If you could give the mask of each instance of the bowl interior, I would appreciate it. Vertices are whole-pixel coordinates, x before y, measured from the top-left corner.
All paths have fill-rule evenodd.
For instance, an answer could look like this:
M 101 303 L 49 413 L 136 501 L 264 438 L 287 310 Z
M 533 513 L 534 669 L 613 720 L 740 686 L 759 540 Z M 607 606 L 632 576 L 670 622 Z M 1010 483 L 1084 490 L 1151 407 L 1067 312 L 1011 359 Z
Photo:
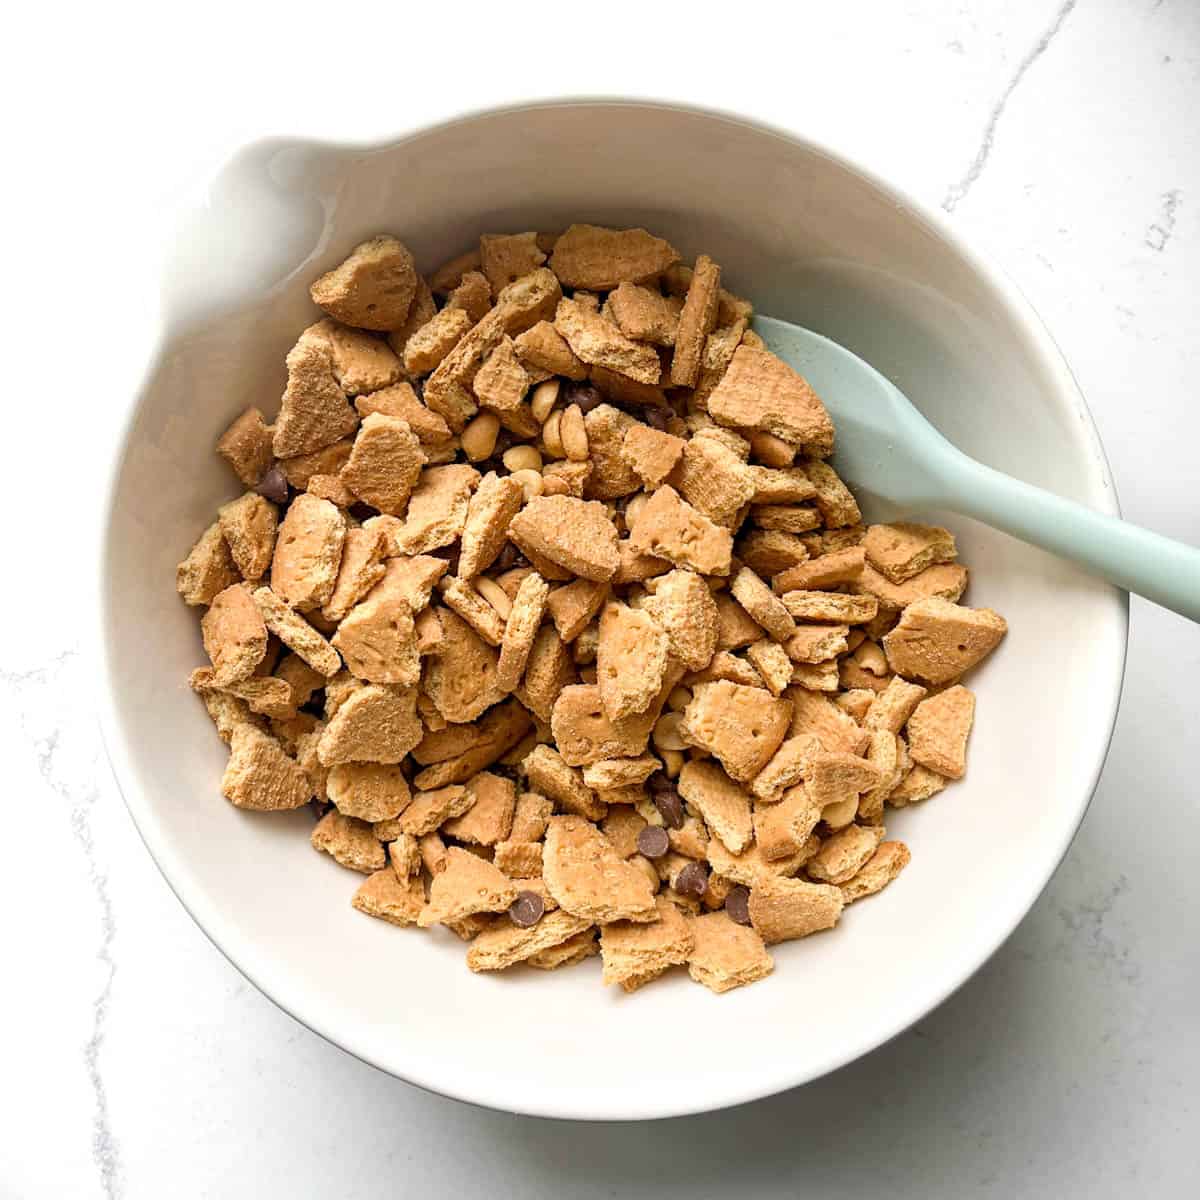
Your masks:
M 423 270 L 466 247 L 480 231 L 557 228 L 573 220 L 645 225 L 691 255 L 704 250 L 722 264 L 727 285 L 765 312 L 811 327 L 843 343 L 891 377 L 950 439 L 988 464 L 1102 509 L 1114 504 L 1093 428 L 1055 351 L 1010 289 L 939 228 L 876 183 L 821 151 L 757 126 L 694 111 L 608 103 L 561 105 L 477 116 L 369 151 L 274 143 L 244 154 L 217 184 L 211 205 L 182 245 L 166 298 L 172 324 L 138 401 L 114 480 L 103 563 L 103 649 L 111 701 L 106 733 L 116 770 L 140 829 L 176 891 L 214 940 L 253 981 L 306 1024 L 383 1069 L 450 1095 L 516 1111 L 573 1117 L 634 1118 L 689 1112 L 753 1098 L 812 1078 L 874 1047 L 926 1012 L 973 971 L 1026 912 L 1066 848 L 1092 792 L 1115 713 L 1125 636 L 1123 601 L 1061 562 L 965 519 L 928 512 L 953 528 L 973 577 L 965 601 L 997 608 L 1011 623 L 1003 648 L 969 681 L 979 700 L 968 778 L 925 805 L 891 815 L 888 833 L 910 843 L 913 864 L 884 895 L 851 908 L 836 931 L 776 948 L 773 979 L 718 998 L 678 974 L 629 997 L 600 985 L 597 960 L 548 977 L 532 970 L 473 977 L 452 934 L 401 931 L 353 912 L 348 902 L 360 879 L 307 847 L 308 811 L 276 817 L 236 811 L 217 790 L 226 753 L 185 680 L 203 658 L 196 615 L 174 595 L 173 568 L 237 485 L 211 449 L 218 434 L 247 403 L 274 415 L 283 386 L 283 356 L 313 315 L 306 284 L 367 234 L 390 229 L 412 246 Z M 869 516 L 892 515 L 869 497 Z

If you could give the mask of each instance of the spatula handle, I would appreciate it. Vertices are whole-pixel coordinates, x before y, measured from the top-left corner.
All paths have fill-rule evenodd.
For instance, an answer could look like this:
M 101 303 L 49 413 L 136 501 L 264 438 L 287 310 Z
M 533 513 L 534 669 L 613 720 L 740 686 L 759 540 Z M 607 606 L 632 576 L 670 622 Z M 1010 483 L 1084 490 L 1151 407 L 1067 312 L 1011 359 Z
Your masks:
M 1099 577 L 1196 621 L 1200 621 L 1200 550 L 1090 509 L 996 471 L 965 456 L 955 455 L 945 466 L 946 502 L 955 510 L 1075 562 Z

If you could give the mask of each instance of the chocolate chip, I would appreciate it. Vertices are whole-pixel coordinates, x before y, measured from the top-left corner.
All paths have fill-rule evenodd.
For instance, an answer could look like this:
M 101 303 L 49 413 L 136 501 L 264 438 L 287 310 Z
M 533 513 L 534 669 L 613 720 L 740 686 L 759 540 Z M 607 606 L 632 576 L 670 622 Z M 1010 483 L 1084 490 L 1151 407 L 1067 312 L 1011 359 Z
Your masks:
M 531 891 L 521 891 L 508 910 L 509 916 L 513 923 L 519 927 L 526 928 L 533 926 L 539 921 L 543 914 L 545 909 L 544 901 L 538 893 Z
M 350 506 L 349 513 L 361 523 L 378 515 L 377 510 L 364 503 L 357 503 Z
M 263 475 L 256 486 L 255 491 L 265 498 L 277 504 L 286 504 L 289 496 L 288 482 L 282 470 L 276 465 L 272 465 Z
M 568 381 L 562 389 L 560 398 L 565 406 L 578 405 L 583 413 L 586 414 L 605 402 L 605 398 L 598 388 L 592 383 L 584 381 Z
M 668 835 L 665 829 L 657 826 L 648 825 L 639 832 L 637 839 L 637 845 L 639 852 L 648 858 L 654 859 L 660 858 L 668 852 L 670 844 Z
M 645 423 L 656 430 L 665 431 L 671 414 L 669 409 L 657 407 L 649 407 L 644 410 L 643 415 Z
M 675 882 L 675 890 L 681 894 L 694 896 L 698 898 L 703 896 L 707 889 L 709 872 L 705 866 L 698 862 L 691 862 L 680 871 Z
M 422 379 L 411 379 L 410 383 L 418 399 L 423 401 L 425 386 L 425 381 Z
M 665 787 L 656 784 L 652 781 L 652 798 L 667 827 L 676 830 L 682 828 L 684 821 L 682 801 L 676 788 L 668 780 Z
M 494 567 L 497 572 L 503 573 L 513 568 L 516 564 L 516 560 L 520 555 L 519 549 L 510 542 L 506 541 L 495 562 Z
M 738 885 L 731 889 L 725 900 L 725 909 L 729 917 L 736 923 L 740 925 L 750 925 L 751 921 L 748 908 L 749 896 L 749 889 L 744 886 Z

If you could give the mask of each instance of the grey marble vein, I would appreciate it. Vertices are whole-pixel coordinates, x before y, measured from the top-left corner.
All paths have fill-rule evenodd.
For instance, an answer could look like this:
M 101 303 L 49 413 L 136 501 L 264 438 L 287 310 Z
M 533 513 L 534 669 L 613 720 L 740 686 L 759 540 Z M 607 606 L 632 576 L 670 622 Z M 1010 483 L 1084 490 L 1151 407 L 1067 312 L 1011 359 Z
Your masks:
M 992 151 L 996 129 L 1010 99 L 1034 63 L 1044 54 L 1060 31 L 1066 19 L 1076 6 L 1077 0 L 1064 0 L 1050 26 L 1023 58 L 992 109 L 985 127 L 977 152 L 964 175 L 949 187 L 942 203 L 942 208 L 947 212 L 953 212 L 961 200 L 965 198 L 983 172 Z
M 1148 228 L 1144 241 L 1147 246 L 1158 253 L 1164 251 L 1173 234 L 1176 221 L 1176 213 L 1182 197 L 1181 189 L 1176 188 L 1166 192 L 1162 196 L 1163 207 L 1159 219 Z
M 22 732 L 32 742 L 39 773 L 49 788 L 68 806 L 68 820 L 75 840 L 83 854 L 86 874 L 94 894 L 101 935 L 95 957 L 103 969 L 102 986 L 92 1001 L 91 1032 L 83 1048 L 84 1067 L 92 1090 L 94 1102 L 91 1144 L 91 1154 L 103 1196 L 116 1200 L 123 1194 L 120 1147 L 112 1128 L 101 1058 L 116 967 L 113 951 L 116 934 L 115 914 L 106 875 L 98 856 L 90 815 L 100 795 L 95 780 L 104 767 L 97 746 L 83 748 L 94 769 L 82 772 L 62 763 L 63 728 L 56 723 L 43 734 L 28 729 L 28 714 L 36 707 L 29 697 L 35 689 L 52 709 L 51 720 L 59 720 L 58 696 L 84 686 L 83 681 L 67 678 L 81 669 L 78 651 L 74 646 L 58 654 L 45 666 L 22 672 L 0 671 L 0 683 L 21 697 Z

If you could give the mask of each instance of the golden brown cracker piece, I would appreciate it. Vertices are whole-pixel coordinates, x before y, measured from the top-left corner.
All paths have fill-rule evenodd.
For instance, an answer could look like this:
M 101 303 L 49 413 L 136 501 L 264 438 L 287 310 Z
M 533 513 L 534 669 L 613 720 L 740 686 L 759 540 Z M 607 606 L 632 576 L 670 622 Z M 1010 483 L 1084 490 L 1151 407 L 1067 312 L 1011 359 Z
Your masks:
M 704 819 L 712 833 L 718 837 L 734 855 L 740 854 L 752 840 L 753 832 L 750 796 L 714 764 L 694 760 L 685 764 L 678 778 L 678 792 Z
M 386 854 L 383 844 L 378 841 L 368 823 L 344 815 L 332 808 L 318 822 L 312 832 L 310 840 L 314 848 L 329 855 L 341 866 L 366 874 L 379 871 L 386 867 Z
M 542 870 L 542 846 L 540 842 L 518 842 L 508 839 L 496 843 L 494 860 L 495 866 L 511 878 L 523 878 L 540 877 Z
M 334 378 L 348 397 L 379 390 L 395 384 L 402 376 L 402 364 L 386 341 L 361 330 L 348 327 L 330 318 L 326 318 L 307 328 L 301 336 L 323 342 L 330 349 Z
M 360 763 L 339 763 L 330 768 L 326 783 L 327 794 L 341 813 L 373 823 L 398 817 L 411 801 L 411 792 L 402 772 L 397 765 Z
M 679 303 L 664 297 L 656 290 L 625 281 L 618 285 L 609 296 L 612 318 L 624 334 L 631 339 L 666 347 L 674 347 L 680 320 Z
M 278 741 L 249 722 L 238 722 L 230 732 L 230 755 L 221 782 L 221 793 L 237 807 L 259 811 L 279 811 L 297 808 L 308 802 L 313 794 L 307 775 L 297 762 L 288 756 Z
M 218 519 L 222 534 L 240 574 L 247 582 L 257 582 L 271 565 L 278 523 L 278 509 L 275 505 L 254 492 L 247 492 L 237 499 L 221 506 L 218 511 Z
M 915 765 L 903 775 L 900 781 L 888 796 L 887 803 L 898 808 L 926 800 L 943 790 L 948 780 L 925 766 Z
M 864 729 L 873 730 L 885 730 L 897 735 L 910 717 L 920 701 L 926 696 L 928 690 L 897 675 L 891 678 L 883 690 L 878 692 L 863 720 Z
M 417 922 L 417 918 L 425 903 L 424 888 L 419 877 L 400 880 L 393 871 L 382 869 L 372 873 L 357 889 L 351 901 L 353 907 L 367 915 L 401 927 L 414 926 Z
M 876 893 L 893 881 L 909 862 L 911 858 L 908 848 L 903 842 L 893 841 L 882 843 L 858 873 L 840 886 L 845 904 L 849 904 L 857 900 Z
M 811 691 L 830 693 L 837 692 L 842 682 L 841 670 L 838 663 L 831 660 L 815 664 L 792 663 L 791 683 L 800 688 Z
M 554 626 L 547 624 L 540 627 L 535 635 L 525 664 L 523 680 L 515 690 L 518 700 L 540 720 L 549 723 L 554 705 L 564 688 L 575 682 L 575 669 L 566 646 Z
M 733 597 L 758 624 L 776 641 L 787 642 L 796 632 L 795 621 L 782 600 L 748 567 L 742 567 L 731 579 L 729 590 Z
M 584 767 L 583 778 L 589 787 L 609 789 L 641 784 L 662 765 L 653 754 L 645 753 L 634 757 L 616 757 L 598 760 Z
M 509 700 L 490 709 L 477 723 L 469 725 L 447 725 L 439 732 L 430 730 L 414 750 L 413 757 L 418 763 L 426 762 L 430 764 L 413 778 L 414 785 L 425 790 L 467 780 L 479 771 L 504 758 L 509 751 L 519 743 L 531 727 L 531 719 L 519 703 Z M 442 746 L 435 751 L 431 744 L 444 737 L 451 738 L 462 733 L 462 739 L 452 741 L 448 747 Z
M 497 654 L 454 612 L 441 608 L 438 613 L 443 628 L 443 642 L 438 654 L 431 659 L 425 675 L 424 686 L 438 710 L 447 721 L 460 723 L 474 720 L 503 697 L 496 683 Z
M 221 687 L 249 678 L 267 653 L 267 630 L 247 584 L 238 583 L 229 586 L 216 595 L 200 622 L 204 646 L 213 667 L 213 683 Z
M 548 265 L 565 287 L 606 291 L 617 287 L 623 282 L 641 282 L 661 274 L 679 260 L 679 255 L 669 243 L 639 228 L 618 230 L 586 224 L 572 224 L 558 239 Z
M 843 894 L 837 887 L 794 879 L 763 879 L 751 889 L 749 908 L 752 925 L 767 945 L 804 937 L 836 925 L 844 906 Z
M 299 491 L 305 490 L 313 477 L 319 475 L 338 475 L 348 459 L 353 446 L 353 437 L 346 437 L 317 450 L 278 460 L 277 464 L 291 487 Z
M 504 416 L 513 414 L 521 408 L 523 399 L 531 384 L 531 378 L 518 359 L 512 339 L 505 335 L 487 357 L 474 379 L 473 388 L 479 405 Z M 533 437 L 538 428 L 536 423 L 521 432 Z
M 646 710 L 661 688 L 667 667 L 669 648 L 668 636 L 649 614 L 611 600 L 602 611 L 597 656 L 597 673 L 601 702 L 611 722 Z
M 431 290 L 424 278 L 418 275 L 412 301 L 407 315 L 403 323 L 398 328 L 388 331 L 386 339 L 390 348 L 402 360 L 409 339 L 435 316 L 438 310 Z
M 504 635 L 505 621 L 498 611 L 476 591 L 474 587 L 455 577 L 446 581 L 442 587 L 442 599 L 455 612 L 490 646 L 498 647 Z M 512 689 L 502 688 L 507 691 Z
M 545 609 L 550 587 L 538 573 L 534 572 L 523 579 L 512 602 L 512 607 L 503 632 L 497 670 L 497 686 L 503 691 L 511 691 L 517 687 L 525 670 Z
M 661 485 L 678 463 L 687 443 L 682 439 L 640 423 L 630 425 L 625 432 L 622 444 L 622 455 L 646 488 L 652 490 Z
M 584 423 L 593 471 L 587 480 L 586 493 L 589 498 L 603 500 L 616 499 L 639 490 L 641 482 L 624 455 L 623 451 L 625 435 L 637 422 L 630 416 L 608 403 L 597 406 L 586 414 Z
M 804 469 L 815 489 L 815 504 L 827 529 L 833 530 L 844 527 L 857 526 L 861 521 L 861 513 L 853 495 L 833 469 L 827 464 L 818 460 L 811 460 L 804 463 Z
M 750 520 L 761 529 L 779 531 L 799 534 L 818 528 L 821 521 L 820 514 L 816 509 L 797 504 L 779 505 L 764 504 L 751 506 Z
M 504 920 L 480 933 L 471 944 L 467 956 L 467 967 L 474 972 L 501 970 L 558 946 L 588 929 L 593 922 L 561 910 L 545 914 L 534 926 L 522 928 Z
M 239 575 L 228 546 L 222 533 L 219 521 L 215 521 L 203 533 L 184 560 L 176 568 L 176 589 L 187 604 L 192 606 L 209 605 L 218 594 L 239 581 Z
M 365 418 L 375 412 L 405 420 L 429 456 L 433 447 L 445 446 L 451 439 L 451 430 L 442 417 L 428 409 L 418 398 L 411 384 L 405 381 L 383 389 L 356 398 L 355 406 L 361 418 Z
M 474 271 L 478 271 L 481 266 L 481 248 L 477 245 L 459 255 L 441 264 L 429 277 L 429 285 L 432 292 L 438 295 L 446 296 L 458 286 L 465 274 Z
M 630 542 L 633 550 L 665 559 L 678 567 L 688 567 L 703 574 L 725 575 L 729 573 L 732 550 L 732 538 L 729 530 L 718 526 L 681 498 L 671 486 L 663 486 L 656 490 L 638 514 L 630 533 Z
M 422 863 L 419 839 L 396 828 L 394 837 L 390 839 L 381 836 L 382 830 L 380 821 L 373 824 L 373 832 L 379 840 L 388 842 L 388 857 L 392 869 L 398 881 L 406 881 L 420 872 Z
M 611 578 L 618 567 L 617 532 L 603 504 L 581 500 L 567 496 L 538 496 L 529 501 L 509 524 L 509 536 L 527 555 L 531 551 L 584 578 L 602 582 Z
M 443 823 L 442 832 L 458 841 L 492 847 L 510 837 L 517 799 L 515 784 L 508 778 L 486 771 L 482 771 L 468 781 L 465 788 L 474 800 L 463 815 Z
M 800 563 L 779 573 L 771 583 L 775 591 L 783 593 L 794 590 L 811 591 L 827 590 L 841 584 L 856 582 L 861 578 L 865 564 L 865 553 L 862 546 L 855 546 L 816 557 Z
M 358 688 L 342 703 L 321 733 L 317 749 L 320 762 L 328 766 L 341 762 L 366 762 L 399 763 L 421 739 L 424 731 L 416 714 L 415 688 L 404 689 L 377 685 L 366 685 Z
M 403 514 L 426 461 L 426 456 L 417 437 L 405 420 L 375 412 L 362 422 L 349 459 L 341 472 L 342 481 L 362 500 L 385 513 L 396 515 Z
M 833 424 L 824 406 L 807 381 L 782 360 L 769 352 L 740 345 L 735 351 L 725 375 L 708 398 L 708 411 L 718 423 L 741 429 L 757 430 L 773 434 L 794 445 L 803 445 L 813 453 L 826 454 L 832 451 L 834 433 Z
M 386 570 L 382 560 L 385 548 L 382 532 L 379 528 L 348 527 L 345 534 L 339 568 L 334 587 L 329 599 L 322 607 L 321 614 L 325 619 L 336 622 L 341 621 L 362 598 L 384 577 Z
M 800 733 L 785 739 L 772 757 L 751 783 L 750 791 L 758 799 L 769 803 L 781 799 L 784 791 L 799 782 L 807 773 L 812 757 L 822 749 L 820 739 L 812 733 Z
M 720 268 L 707 255 L 700 255 L 696 260 L 679 322 L 671 368 L 671 383 L 677 387 L 693 387 L 697 383 L 706 339 L 716 325 L 720 286 Z
M 397 590 L 377 587 L 342 620 L 332 643 L 342 655 L 349 670 L 358 678 L 373 683 L 413 686 L 420 680 L 421 668 L 411 607 Z
M 624 919 L 639 922 L 656 920 L 658 916 L 652 891 L 644 876 L 623 860 L 598 828 L 578 815 L 552 817 L 547 829 L 543 859 L 543 877 L 550 893 L 564 911 L 601 924 Z
M 764 978 L 772 972 L 774 965 L 761 937 L 754 929 L 734 923 L 725 912 L 719 911 L 694 918 L 689 922 L 693 938 L 693 947 L 688 956 L 688 970 L 692 979 L 719 994 Z
M 530 273 L 546 262 L 546 254 L 538 247 L 536 232 L 514 234 L 483 234 L 480 240 L 480 261 L 482 272 L 486 278 L 493 294 L 499 294 L 506 286 Z
M 447 307 L 439 311 L 428 321 L 408 337 L 404 350 L 404 368 L 411 375 L 423 375 L 435 371 L 473 326 L 472 317 L 463 309 Z
M 784 644 L 784 648 L 791 660 L 796 663 L 815 664 L 835 659 L 848 650 L 849 625 L 799 625 Z
M 598 365 L 642 384 L 657 385 L 662 367 L 653 347 L 630 339 L 623 334 L 618 326 L 576 300 L 564 298 L 559 302 L 554 321 L 555 329 L 566 341 L 575 355 L 585 364 Z
M 903 584 L 934 564 L 951 562 L 958 556 L 953 534 L 941 527 L 910 523 L 898 522 L 885 525 L 872 525 L 867 529 L 862 546 L 872 566 L 894 585 Z
M 988 608 L 973 609 L 930 597 L 910 604 L 904 611 L 897 626 L 882 639 L 890 667 L 899 674 L 936 685 L 949 682 L 976 665 L 998 645 L 1007 630 L 1007 624 L 999 614 Z
M 853 591 L 875 597 L 879 604 L 880 616 L 889 616 L 893 625 L 900 612 L 914 602 L 935 597 L 955 604 L 960 599 L 967 586 L 968 578 L 967 568 L 958 563 L 935 564 L 901 585 L 892 584 L 867 561 L 862 573 L 852 586 Z
M 769 639 L 763 639 L 747 647 L 746 655 L 773 695 L 780 696 L 794 680 L 794 665 L 781 645 Z
M 794 590 L 783 593 L 781 599 L 787 610 L 795 619 L 810 622 L 825 622 L 850 625 L 865 623 L 874 618 L 878 610 L 878 605 L 873 596 L 852 595 L 823 591 Z
M 902 754 L 900 738 L 884 729 L 877 729 L 872 732 L 867 758 L 879 773 L 880 783 L 860 795 L 857 810 L 857 819 L 875 825 L 882 820 L 884 806 L 888 797 L 900 781 L 906 769 L 905 762 L 906 752 Z
M 813 801 L 824 809 L 828 806 L 847 802 L 852 796 L 857 807 L 858 796 L 881 783 L 879 772 L 875 766 L 857 755 L 841 751 L 822 751 L 812 757 L 805 776 L 807 790 Z
M 907 722 L 908 748 L 913 761 L 949 778 L 958 779 L 965 775 L 966 747 L 974 719 L 975 697 L 969 690 L 960 684 L 920 701 Z
M 718 606 L 703 578 L 692 571 L 673 570 L 658 578 L 653 594 L 643 601 L 643 608 L 666 633 L 672 655 L 690 670 L 702 670 L 709 664 L 716 650 L 719 626 Z
M 834 834 L 823 843 L 821 849 L 806 865 L 805 871 L 812 879 L 836 885 L 847 882 L 869 861 L 882 841 L 885 832 L 881 826 L 850 825 Z
M 397 239 L 388 235 L 379 235 L 355 246 L 351 253 L 339 266 L 323 275 L 311 285 L 310 292 L 313 301 L 343 323 L 357 328 L 384 331 L 399 328 L 406 319 L 416 287 L 417 278 L 412 253 Z
M 607 807 L 596 799 L 595 794 L 583 781 L 579 771 L 567 764 L 559 750 L 547 745 L 537 745 L 526 757 L 522 765 L 529 786 L 556 802 L 565 811 L 596 821 L 601 819 L 607 812 Z
M 761 638 L 762 629 L 738 603 L 725 592 L 718 592 L 714 598 L 718 615 L 718 630 L 716 647 L 718 651 L 732 651 L 748 645 Z
M 450 293 L 447 299 L 446 307 L 452 309 L 461 309 L 467 313 L 473 323 L 480 321 L 492 307 L 493 288 L 484 274 L 479 271 L 469 271 L 464 273 L 459 282 Z M 506 280 L 504 284 L 494 290 L 498 292 L 512 280 Z
M 503 912 L 517 899 L 517 890 L 506 876 L 492 864 L 459 847 L 449 847 L 445 869 L 433 878 L 428 902 L 421 911 L 417 924 L 422 927 L 454 921 L 482 912 Z
M 271 568 L 271 589 L 284 603 L 303 612 L 318 608 L 330 599 L 337 580 L 347 525 L 345 516 L 333 503 L 305 493 L 294 499 L 277 531 Z
M 783 504 L 811 500 L 816 496 L 816 490 L 807 473 L 800 467 L 785 467 L 781 469 L 774 469 L 763 466 L 750 466 L 748 470 L 755 489 L 750 500 L 755 504 Z
M 519 484 L 509 477 L 490 472 L 480 482 L 469 502 L 462 534 L 458 573 L 462 579 L 469 580 L 488 569 L 502 550 L 507 537 L 508 526 L 523 504 L 523 494 Z
M 411 802 L 396 819 L 399 830 L 419 838 L 437 831 L 443 823 L 468 811 L 475 798 L 466 788 L 460 785 L 449 785 L 438 789 L 417 791 Z
M 368 600 L 378 593 L 393 593 L 403 598 L 415 614 L 427 607 L 430 602 L 434 587 L 449 568 L 445 559 L 429 555 L 397 555 L 386 560 L 384 577 L 367 595 Z M 373 528 L 372 520 L 362 527 L 369 530 Z M 380 525 L 379 530 L 386 535 L 386 530 Z
M 853 754 L 860 754 L 866 751 L 869 736 L 856 721 L 825 696 L 801 690 L 790 692 L 793 708 L 789 737 L 808 732 L 816 736 L 826 751 L 843 751 Z
M 217 441 L 216 452 L 226 460 L 245 486 L 254 488 L 275 460 L 272 442 L 273 430 L 266 423 L 260 410 L 253 406 L 247 408 L 234 420 Z
M 326 344 L 302 337 L 288 354 L 286 361 L 288 379 L 272 434 L 272 450 L 280 460 L 307 454 L 331 445 L 355 431 L 360 421 L 334 376 L 332 352 Z
M 600 944 L 603 966 L 602 980 L 604 984 L 617 984 L 630 991 L 640 984 L 643 978 L 652 974 L 656 977 L 669 967 L 685 963 L 694 946 L 694 938 L 687 920 L 667 897 L 658 897 L 655 902 L 658 919 L 651 922 L 618 921 L 602 926 Z
M 787 733 L 792 711 L 791 700 L 774 698 L 766 690 L 722 681 L 698 684 L 684 714 L 680 732 L 689 743 L 707 750 L 717 758 L 731 778 L 740 783 L 749 783 L 769 761 Z
M 588 929 L 558 945 L 538 952 L 526 960 L 529 966 L 541 970 L 551 970 L 573 965 L 599 953 L 599 948 L 594 929 Z
M 574 353 L 567 342 L 549 321 L 543 320 L 516 337 L 514 343 L 518 357 L 526 367 L 527 371 L 531 368 L 577 381 L 587 378 L 587 367 Z
M 754 809 L 755 844 L 763 861 L 770 863 L 789 860 L 803 853 L 805 862 L 811 857 L 810 850 L 815 853 L 818 844 L 813 846 L 813 832 L 821 817 L 822 809 L 811 798 L 801 783 L 796 783 L 786 789 L 776 803 L 757 802 Z
M 716 524 L 732 528 L 740 523 L 740 514 L 752 497 L 754 489 L 752 477 L 747 466 L 730 448 L 717 438 L 697 435 L 687 442 L 681 459 L 670 480 L 686 501 Z

